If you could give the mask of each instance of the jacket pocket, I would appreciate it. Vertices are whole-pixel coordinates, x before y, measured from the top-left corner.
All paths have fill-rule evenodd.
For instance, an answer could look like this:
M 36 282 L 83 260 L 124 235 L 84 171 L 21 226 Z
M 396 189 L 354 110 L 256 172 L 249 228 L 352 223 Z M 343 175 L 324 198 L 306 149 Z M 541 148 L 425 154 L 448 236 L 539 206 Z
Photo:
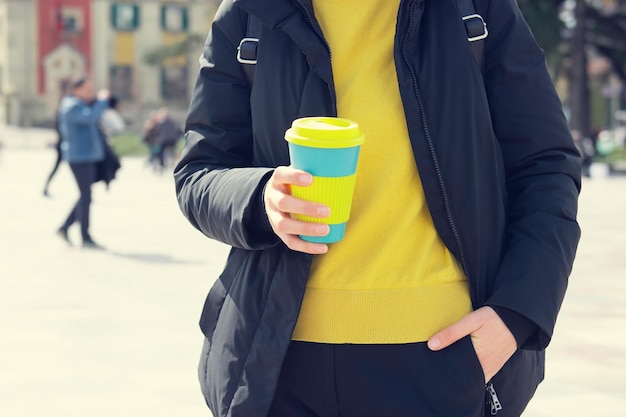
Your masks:
M 470 338 L 466 336 L 444 349 L 434 352 L 427 351 L 424 361 L 420 364 L 422 373 L 428 376 L 428 387 L 423 387 L 429 395 L 424 396 L 429 405 L 428 408 L 434 410 L 432 414 L 427 413 L 423 415 L 481 417 L 484 413 L 484 384 L 485 376 Z
M 216 326 L 218 317 L 225 300 L 228 290 L 224 281 L 225 275 L 222 274 L 211 288 L 206 298 L 202 311 L 200 321 L 200 325 L 202 332 L 206 337 L 209 342 L 211 342 Z
M 233 247 L 228 258 L 225 269 L 211 288 L 205 302 L 200 321 L 200 326 L 206 338 L 200 365 L 201 388 L 206 401 L 214 416 L 227 416 L 234 397 L 238 390 L 247 390 L 245 384 L 241 383 L 246 362 L 259 326 L 259 320 L 264 311 L 267 291 L 271 283 L 270 275 L 276 268 L 269 251 L 250 251 Z
M 208 374 L 209 372 L 208 361 L 211 344 L 210 340 L 205 337 L 201 352 L 200 358 L 198 366 L 198 378 L 200 385 L 201 391 L 205 399 L 205 401 L 209 409 L 213 410 L 214 403 L 211 398 L 210 393 L 210 388 L 208 382 Z
M 228 257 L 227 266 L 211 288 L 205 300 L 200 319 L 200 327 L 210 344 L 217 324 L 218 318 L 228 293 L 237 273 L 243 263 L 243 255 L 242 251 L 233 249 Z
M 539 383 L 544 379 L 544 351 L 518 350 L 486 386 L 486 407 L 485 416 L 510 417 L 519 417 L 522 413 L 533 396 Z

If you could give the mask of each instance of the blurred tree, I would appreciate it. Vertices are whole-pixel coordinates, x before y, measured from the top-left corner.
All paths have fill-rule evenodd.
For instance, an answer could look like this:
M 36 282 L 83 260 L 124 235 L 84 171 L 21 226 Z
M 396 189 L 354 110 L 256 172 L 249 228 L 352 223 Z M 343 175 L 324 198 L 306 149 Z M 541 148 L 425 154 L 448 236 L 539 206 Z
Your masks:
M 549 67 L 555 79 L 564 74 L 568 79 L 569 91 L 568 101 L 570 112 L 570 126 L 586 135 L 591 135 L 591 114 L 587 60 L 590 53 L 604 57 L 611 62 L 613 72 L 626 84 L 626 0 L 517 0 L 539 43 L 546 52 Z
M 604 8 L 589 7 L 586 15 L 588 30 L 587 42 L 595 47 L 598 53 L 604 56 L 610 61 L 617 76 L 624 82 L 626 82 L 626 0 L 621 0 L 607 1 L 603 1 Z
M 167 59 L 186 55 L 190 53 L 196 52 L 201 45 L 204 39 L 202 36 L 194 34 L 188 34 L 182 41 L 175 43 L 165 45 L 161 45 L 151 50 L 146 51 L 143 56 L 143 59 L 146 64 L 154 66 L 159 66 Z

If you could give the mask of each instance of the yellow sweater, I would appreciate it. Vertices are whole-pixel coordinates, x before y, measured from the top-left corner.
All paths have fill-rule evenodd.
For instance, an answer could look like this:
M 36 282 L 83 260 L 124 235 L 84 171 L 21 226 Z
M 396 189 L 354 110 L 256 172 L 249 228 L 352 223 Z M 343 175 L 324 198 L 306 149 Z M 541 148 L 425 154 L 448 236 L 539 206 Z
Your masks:
M 297 324 L 292 339 L 324 343 L 405 343 L 425 341 L 438 330 L 458 320 L 471 310 L 467 280 L 459 265 L 437 235 L 425 199 L 410 145 L 393 57 L 394 37 L 399 0 L 360 1 L 356 0 L 314 0 L 315 14 L 330 45 L 339 116 L 359 122 L 366 139 L 362 148 L 357 170 L 357 180 L 351 216 L 343 240 L 330 245 L 328 253 L 315 257 Z

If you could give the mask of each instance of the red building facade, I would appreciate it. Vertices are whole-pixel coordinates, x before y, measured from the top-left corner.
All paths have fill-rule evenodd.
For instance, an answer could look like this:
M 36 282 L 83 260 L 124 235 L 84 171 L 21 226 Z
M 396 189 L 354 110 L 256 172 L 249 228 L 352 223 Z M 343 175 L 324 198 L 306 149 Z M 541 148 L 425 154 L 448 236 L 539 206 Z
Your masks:
M 75 72 L 88 71 L 91 67 L 90 58 L 92 54 L 91 25 L 92 21 L 91 0 L 37 0 L 38 36 L 38 92 L 45 95 L 49 94 L 56 95 L 54 90 L 59 90 L 62 79 Z

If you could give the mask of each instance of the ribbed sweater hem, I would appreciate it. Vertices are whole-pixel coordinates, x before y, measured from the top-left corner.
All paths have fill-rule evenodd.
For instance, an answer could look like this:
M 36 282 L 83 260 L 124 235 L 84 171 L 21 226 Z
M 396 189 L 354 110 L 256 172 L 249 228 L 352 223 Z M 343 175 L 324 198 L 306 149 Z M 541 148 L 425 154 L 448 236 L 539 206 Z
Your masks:
M 421 342 L 428 340 L 433 334 L 447 326 L 456 322 L 472 310 L 467 281 L 449 283 L 415 288 L 369 289 L 364 290 L 342 289 L 327 289 L 307 288 L 296 327 L 292 336 L 292 340 L 337 344 L 349 343 L 360 344 L 395 344 Z

